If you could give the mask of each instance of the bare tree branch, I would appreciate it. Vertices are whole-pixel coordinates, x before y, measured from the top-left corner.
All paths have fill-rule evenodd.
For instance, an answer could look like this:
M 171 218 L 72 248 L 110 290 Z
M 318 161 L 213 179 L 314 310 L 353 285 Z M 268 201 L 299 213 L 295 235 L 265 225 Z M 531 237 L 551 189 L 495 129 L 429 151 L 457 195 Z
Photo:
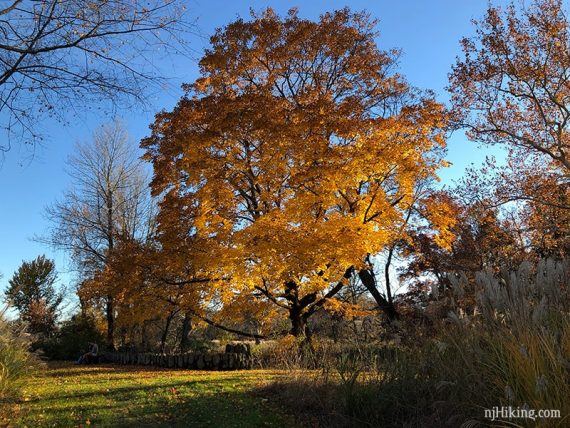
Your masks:
M 0 10 L 0 119 L 0 126 L 7 131 L 10 139 L 35 142 L 38 138 L 37 123 L 46 117 L 65 118 L 68 111 L 85 112 L 94 104 L 115 107 L 126 106 L 132 101 L 145 106 L 149 88 L 157 88 L 164 79 L 158 72 L 154 63 L 158 57 L 180 52 L 188 54 L 186 37 L 194 25 L 186 19 L 185 2 L 181 0 L 105 0 L 94 2 L 75 0 L 16 0 Z M 9 150 L 9 141 L 0 146 L 3 151 Z

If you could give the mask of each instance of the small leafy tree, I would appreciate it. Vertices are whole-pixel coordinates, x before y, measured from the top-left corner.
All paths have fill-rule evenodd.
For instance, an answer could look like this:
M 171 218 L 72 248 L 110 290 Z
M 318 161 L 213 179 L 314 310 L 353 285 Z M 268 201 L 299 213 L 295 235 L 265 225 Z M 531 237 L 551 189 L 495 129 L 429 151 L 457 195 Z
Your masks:
M 54 261 L 49 259 L 43 255 L 30 262 L 24 261 L 10 280 L 8 288 L 5 292 L 6 298 L 18 311 L 21 319 L 28 323 L 28 329 L 30 333 L 51 336 L 55 330 L 59 306 L 63 299 L 63 294 L 55 289 L 54 284 L 57 278 Z

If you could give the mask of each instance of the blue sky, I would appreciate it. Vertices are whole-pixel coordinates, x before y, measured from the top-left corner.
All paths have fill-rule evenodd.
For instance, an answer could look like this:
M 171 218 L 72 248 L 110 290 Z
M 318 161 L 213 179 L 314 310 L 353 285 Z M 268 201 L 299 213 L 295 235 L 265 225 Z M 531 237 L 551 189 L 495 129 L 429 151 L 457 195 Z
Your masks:
M 196 19 L 199 32 L 189 41 L 196 52 L 196 58 L 175 58 L 161 65 L 164 75 L 171 77 L 169 87 L 151 99 L 152 108 L 148 111 L 119 112 L 129 128 L 134 145 L 148 134 L 148 125 L 152 122 L 154 113 L 162 109 L 171 109 L 182 94 L 180 83 L 193 81 L 197 76 L 196 60 L 208 43 L 207 37 L 217 28 L 241 16 L 247 19 L 250 7 L 257 11 L 270 6 L 283 15 L 290 7 L 298 7 L 301 16 L 314 19 L 324 12 L 348 6 L 353 10 L 366 10 L 379 21 L 380 36 L 377 41 L 381 49 L 397 47 L 403 50 L 399 71 L 406 76 L 411 84 L 420 88 L 435 90 L 439 101 L 448 101 L 444 88 L 447 84 L 447 75 L 460 51 L 459 41 L 462 37 L 472 35 L 474 30 L 470 19 L 482 17 L 487 5 L 485 0 L 444 0 L 308 1 L 242 1 L 201 0 L 188 2 L 189 13 Z M 0 274 L 0 291 L 6 287 L 9 279 L 23 260 L 31 260 L 42 253 L 55 259 L 61 284 L 73 286 L 66 255 L 33 241 L 33 236 L 45 234 L 49 226 L 43 216 L 44 207 L 59 198 L 69 185 L 69 180 L 65 173 L 65 160 L 71 152 L 74 142 L 88 140 L 97 126 L 110 119 L 88 113 L 84 118 L 71 120 L 69 125 L 64 126 L 54 121 L 46 120 L 42 125 L 46 139 L 42 146 L 36 148 L 32 160 L 26 148 L 16 147 L 6 154 L 0 168 Z M 444 183 L 459 177 L 470 163 L 480 163 L 489 152 L 468 141 L 459 133 L 450 138 L 448 159 L 454 164 L 440 174 Z M 493 4 L 504 4 L 505 0 L 495 0 Z

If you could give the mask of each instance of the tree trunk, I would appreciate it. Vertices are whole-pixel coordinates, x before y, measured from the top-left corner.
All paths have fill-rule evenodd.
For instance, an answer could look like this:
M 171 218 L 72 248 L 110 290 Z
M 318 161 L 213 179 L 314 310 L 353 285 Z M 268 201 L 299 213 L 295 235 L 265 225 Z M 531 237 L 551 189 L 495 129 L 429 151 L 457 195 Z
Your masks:
M 385 275 L 386 293 L 389 305 L 393 306 L 393 298 L 391 289 L 390 274 L 390 268 L 395 248 L 395 246 L 391 246 L 389 250 L 387 259 L 385 265 Z
M 290 332 L 293 336 L 298 337 L 302 337 L 306 336 L 306 321 L 305 317 L 301 314 L 302 308 L 292 307 L 289 311 L 289 317 L 291 321 L 292 325 Z
M 107 348 L 112 351 L 116 350 L 115 349 L 114 338 L 114 312 L 113 297 L 110 295 L 107 296 L 106 309 L 107 331 Z
M 147 336 L 147 325 L 146 321 L 143 321 L 141 325 L 141 348 L 143 352 L 147 352 L 149 350 Z
M 189 335 L 192 329 L 192 318 L 190 313 L 186 312 L 183 320 L 181 332 L 180 348 L 182 352 L 186 352 L 189 348 Z
M 172 319 L 172 315 L 169 315 L 166 319 L 166 323 L 161 337 L 161 341 L 160 352 L 164 354 L 165 352 L 166 342 L 168 335 L 169 330 Z
M 319 299 L 316 292 L 310 293 L 299 299 L 298 285 L 292 281 L 285 283 L 285 299 L 290 302 L 288 307 L 289 315 L 292 325 L 290 333 L 296 337 L 305 337 L 306 341 L 310 343 L 310 332 L 307 326 L 307 321 L 310 316 L 323 307 L 326 301 L 336 295 L 344 286 L 345 280 L 349 280 L 353 276 L 354 268 L 350 267 L 345 272 L 343 276 L 344 279 L 340 281 L 323 296 Z
M 391 321 L 400 317 L 396 310 L 392 302 L 390 302 L 383 297 L 378 290 L 374 274 L 370 269 L 363 269 L 358 272 L 359 277 L 363 284 L 370 293 L 376 302 L 378 306 L 386 315 L 390 321 Z

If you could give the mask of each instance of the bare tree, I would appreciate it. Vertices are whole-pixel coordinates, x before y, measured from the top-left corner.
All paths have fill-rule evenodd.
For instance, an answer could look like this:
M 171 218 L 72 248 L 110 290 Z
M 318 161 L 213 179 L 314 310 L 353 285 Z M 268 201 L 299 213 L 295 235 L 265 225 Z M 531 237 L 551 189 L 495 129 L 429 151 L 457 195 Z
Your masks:
M 133 100 L 144 102 L 147 88 L 161 79 L 153 63 L 159 55 L 184 49 L 184 38 L 193 25 L 185 18 L 184 0 L 106 0 L 94 1 L 72 0 L 12 0 L 0 2 L 0 124 L 7 132 L 9 138 L 0 144 L 0 151 L 9 150 L 11 138 L 32 142 L 41 137 L 37 119 L 51 115 L 61 119 L 70 111 L 84 111 L 99 101 L 111 101 L 113 106 L 120 106 L 120 101 Z
M 72 261 L 82 280 L 91 278 L 106 265 L 109 255 L 119 240 L 146 240 L 153 233 L 154 223 L 154 206 L 149 193 L 148 178 L 143 165 L 137 155 L 133 144 L 129 144 L 129 138 L 123 125 L 119 121 L 100 127 L 94 135 L 93 142 L 78 144 L 74 154 L 68 159 L 69 171 L 73 186 L 62 199 L 47 208 L 47 216 L 53 225 L 50 236 L 42 240 L 57 248 L 71 252 Z M 113 295 L 111 289 L 105 299 L 105 307 L 108 331 L 108 346 L 113 349 L 114 319 Z

